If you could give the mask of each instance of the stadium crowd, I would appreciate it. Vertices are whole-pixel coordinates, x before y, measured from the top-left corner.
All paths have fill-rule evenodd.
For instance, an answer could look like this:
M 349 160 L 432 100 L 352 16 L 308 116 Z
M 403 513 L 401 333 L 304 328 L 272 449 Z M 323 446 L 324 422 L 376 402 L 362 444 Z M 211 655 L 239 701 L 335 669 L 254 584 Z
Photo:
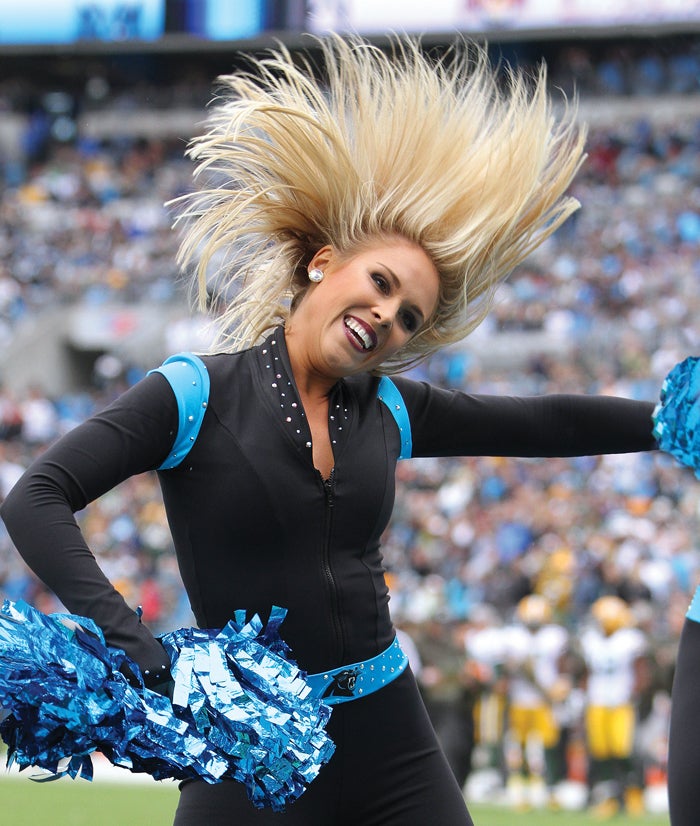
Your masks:
M 591 608 L 604 596 L 619 596 L 630 610 L 619 628 L 636 629 L 633 702 L 637 729 L 626 792 L 664 780 L 669 695 L 676 643 L 686 604 L 699 576 L 700 489 L 693 475 L 660 454 L 546 460 L 465 459 L 415 460 L 400 464 L 396 511 L 383 546 L 395 620 L 414 643 L 414 663 L 435 723 L 461 783 L 491 772 L 490 795 L 502 791 L 515 805 L 555 803 L 554 786 L 575 779 L 592 787 L 584 803 L 600 804 L 611 797 L 589 770 L 594 762 L 585 733 L 586 690 L 593 672 L 583 640 L 596 624 Z M 644 118 L 592 129 L 588 157 L 574 187 L 583 209 L 500 289 L 495 311 L 470 341 L 414 369 L 414 376 L 477 393 L 536 394 L 558 392 L 610 393 L 653 401 L 670 366 L 699 348 L 700 122 L 680 117 L 661 124 Z M 182 141 L 131 139 L 99 142 L 79 139 L 64 144 L 29 145 L 20 165 L 5 163 L 0 203 L 0 340 L 9 341 L 19 323 L 46 307 L 77 302 L 184 302 L 175 272 L 171 217 L 162 204 L 191 187 L 191 165 L 182 156 Z M 130 480 L 79 514 L 82 527 L 105 572 L 158 633 L 192 622 L 179 579 L 155 475 L 147 474 Z M 40 386 L 18 389 L 0 384 L 0 495 L 4 495 L 34 455 L 67 429 L 104 405 L 141 375 L 135 366 L 116 362 L 97 359 L 91 386 L 50 397 Z M 560 762 L 553 774 L 546 764 L 547 742 L 520 744 L 507 711 L 518 702 L 511 694 L 516 680 L 528 679 L 555 714 Z M 0 525 L 0 594 L 53 611 L 62 607 L 26 570 Z M 543 692 L 529 665 L 515 658 L 510 640 L 535 625 L 559 628 L 564 644 L 552 654 L 552 676 Z M 493 358 L 491 342 L 517 342 L 504 350 L 518 356 L 520 343 L 535 335 L 546 344 L 527 358 Z M 623 75 L 641 78 L 630 94 L 659 91 L 651 57 Z M 537 624 L 524 619 L 522 605 L 530 594 L 543 598 L 544 613 Z M 661 61 L 666 80 L 688 78 L 687 62 Z M 546 793 L 526 799 L 514 780 L 529 774 Z M 597 65 L 596 78 L 612 77 L 608 67 Z M 583 75 L 585 52 L 575 65 Z

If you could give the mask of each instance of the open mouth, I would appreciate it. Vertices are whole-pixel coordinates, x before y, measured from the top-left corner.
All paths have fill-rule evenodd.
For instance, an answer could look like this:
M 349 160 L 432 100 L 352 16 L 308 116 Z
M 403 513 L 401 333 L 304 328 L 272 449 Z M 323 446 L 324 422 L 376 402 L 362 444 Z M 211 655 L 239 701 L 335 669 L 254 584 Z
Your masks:
M 349 334 L 350 340 L 360 349 L 364 351 L 372 351 L 377 345 L 377 337 L 373 330 L 357 319 L 351 316 L 344 316 L 344 323 L 346 331 Z

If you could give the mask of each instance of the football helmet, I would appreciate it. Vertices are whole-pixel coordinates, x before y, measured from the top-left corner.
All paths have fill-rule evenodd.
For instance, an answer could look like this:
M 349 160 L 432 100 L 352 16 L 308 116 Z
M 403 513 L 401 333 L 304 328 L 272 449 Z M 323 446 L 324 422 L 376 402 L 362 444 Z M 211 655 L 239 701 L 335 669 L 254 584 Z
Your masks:
M 550 602 L 544 597 L 538 594 L 530 594 L 519 601 L 516 610 L 516 616 L 518 620 L 527 626 L 532 627 L 536 627 L 544 625 L 552 621 L 553 612 Z
M 591 615 L 601 628 L 606 635 L 608 636 L 621 629 L 632 625 L 632 613 L 627 603 L 619 597 L 612 595 L 607 595 L 601 597 L 595 601 L 591 607 Z

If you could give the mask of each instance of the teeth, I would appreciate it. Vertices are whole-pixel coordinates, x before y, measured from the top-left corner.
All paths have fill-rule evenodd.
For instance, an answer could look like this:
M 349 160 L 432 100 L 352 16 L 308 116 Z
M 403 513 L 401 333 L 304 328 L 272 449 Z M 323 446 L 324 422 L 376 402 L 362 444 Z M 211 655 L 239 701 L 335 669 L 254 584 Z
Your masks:
M 364 327 L 352 318 L 345 318 L 345 324 L 359 339 L 364 349 L 368 350 L 372 348 L 373 344 L 372 340 Z

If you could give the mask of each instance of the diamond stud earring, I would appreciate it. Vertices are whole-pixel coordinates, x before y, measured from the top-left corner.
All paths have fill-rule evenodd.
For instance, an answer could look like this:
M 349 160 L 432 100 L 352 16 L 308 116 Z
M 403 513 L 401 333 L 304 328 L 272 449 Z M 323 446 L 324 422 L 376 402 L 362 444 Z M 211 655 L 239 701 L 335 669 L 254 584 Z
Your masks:
M 324 272 L 318 268 L 313 268 L 308 271 L 308 276 L 309 280 L 315 283 L 318 283 L 323 280 L 324 276 Z

